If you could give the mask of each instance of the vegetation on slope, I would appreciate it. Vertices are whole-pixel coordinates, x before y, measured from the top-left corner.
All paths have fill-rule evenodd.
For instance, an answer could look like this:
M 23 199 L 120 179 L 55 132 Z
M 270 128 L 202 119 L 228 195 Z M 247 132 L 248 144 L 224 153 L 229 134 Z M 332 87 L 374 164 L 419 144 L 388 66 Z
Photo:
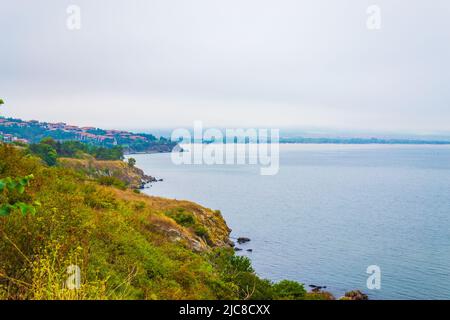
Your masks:
M 294 282 L 286 281 L 276 284 L 260 279 L 254 272 L 247 258 L 235 256 L 229 244 L 229 230 L 219 212 L 210 210 L 190 202 L 170 200 L 142 195 L 134 192 L 101 185 L 77 171 L 59 166 L 48 167 L 38 158 L 10 145 L 0 145 L 0 181 L 10 177 L 15 178 L 33 175 L 22 192 L 2 190 L 0 194 L 0 204 L 22 203 L 31 205 L 38 203 L 33 214 L 13 208 L 9 214 L 0 217 L 0 299 L 7 299 L 301 299 L 307 297 L 303 286 Z M 81 286 L 75 291 L 66 285 L 68 268 L 72 265 L 79 266 L 81 273 Z
M 110 148 L 101 147 L 76 141 L 68 141 L 60 142 L 50 138 L 44 138 L 38 143 L 27 146 L 26 145 L 28 152 L 39 157 L 44 160 L 47 165 L 51 166 L 56 165 L 57 159 L 61 157 L 80 158 L 84 158 L 87 154 L 98 160 L 123 160 L 123 151 L 122 147 L 118 146 Z
M 16 138 L 24 139 L 31 143 L 37 144 L 43 139 L 47 137 L 60 141 L 82 141 L 92 145 L 104 147 L 108 149 L 118 146 L 124 149 L 127 153 L 140 152 L 170 152 L 177 144 L 164 137 L 157 137 L 151 134 L 145 133 L 135 133 L 118 130 L 106 130 L 86 127 L 82 128 L 64 123 L 51 123 L 35 121 L 36 120 L 26 121 L 19 119 L 0 117 L 0 141 L 3 135 L 10 135 Z M 0 99 L 0 107 L 4 101 Z
M 100 184 L 108 186 L 114 186 L 120 189 L 124 189 L 128 188 L 135 189 L 140 189 L 147 183 L 155 181 L 155 178 L 147 175 L 140 169 L 123 161 L 119 160 L 119 161 L 98 160 L 86 154 L 83 159 L 63 158 L 58 159 L 58 164 L 67 168 L 71 168 L 79 172 L 86 174 L 89 178 L 97 180 Z

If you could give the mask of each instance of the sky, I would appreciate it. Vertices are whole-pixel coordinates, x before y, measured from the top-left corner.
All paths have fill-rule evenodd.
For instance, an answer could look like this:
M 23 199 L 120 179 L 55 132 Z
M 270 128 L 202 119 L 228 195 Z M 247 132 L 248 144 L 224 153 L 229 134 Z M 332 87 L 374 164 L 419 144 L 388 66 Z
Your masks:
M 146 0 L 16 0 L 12 1 L 0 0 L 0 95 L 6 102 L 0 114 L 21 118 L 112 128 L 151 130 L 157 128 L 192 127 L 194 120 L 200 120 L 208 127 L 267 127 L 309 130 L 337 130 L 429 134 L 450 132 L 450 1 L 444 0 L 400 0 Z M 73 12 L 66 12 L 72 4 L 80 9 L 80 29 L 71 30 L 66 24 L 73 21 Z M 375 18 L 380 28 L 368 28 L 367 21 Z M 367 11 L 370 5 L 377 5 L 379 16 Z

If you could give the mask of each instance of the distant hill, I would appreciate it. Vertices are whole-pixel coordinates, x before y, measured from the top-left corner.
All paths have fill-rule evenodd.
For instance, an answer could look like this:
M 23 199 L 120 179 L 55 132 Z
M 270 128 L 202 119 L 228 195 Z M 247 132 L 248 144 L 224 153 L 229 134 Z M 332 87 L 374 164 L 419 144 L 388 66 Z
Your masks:
M 158 138 L 151 134 L 141 133 L 136 133 L 120 130 L 108 130 L 92 127 L 80 127 L 63 123 L 56 123 L 40 122 L 36 120 L 26 121 L 19 119 L 0 117 L 0 139 L 6 142 L 37 143 L 46 137 L 50 137 L 58 141 L 65 141 L 74 140 L 83 142 L 98 146 L 110 148 L 118 145 L 122 146 L 126 153 L 141 152 L 170 152 L 176 144 L 163 137 Z
M 436 140 L 414 139 L 395 139 L 373 138 L 329 138 L 313 137 L 293 137 L 291 138 L 281 138 L 279 142 L 284 143 L 312 144 L 419 144 L 442 145 L 450 145 L 450 140 Z

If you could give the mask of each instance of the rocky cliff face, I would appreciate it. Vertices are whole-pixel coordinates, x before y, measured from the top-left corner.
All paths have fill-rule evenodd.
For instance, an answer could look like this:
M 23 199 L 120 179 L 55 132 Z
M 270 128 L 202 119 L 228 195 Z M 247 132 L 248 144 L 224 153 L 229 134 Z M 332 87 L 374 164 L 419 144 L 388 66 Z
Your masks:
M 116 196 L 127 201 L 135 202 L 137 201 L 147 208 L 157 208 L 158 214 L 153 214 L 148 216 L 150 224 L 148 225 L 149 231 L 156 232 L 168 237 L 172 242 L 182 242 L 195 251 L 204 251 L 211 247 L 229 247 L 232 243 L 229 239 L 229 235 L 231 231 L 228 227 L 220 212 L 205 208 L 197 204 L 187 201 L 179 201 L 137 194 L 131 191 L 116 190 Z M 138 189 L 147 183 L 157 181 L 154 177 L 146 175 L 143 170 L 136 167 L 131 167 L 126 163 L 122 161 L 101 161 L 91 158 L 83 159 L 61 158 L 59 161 L 62 166 L 84 172 L 90 177 L 94 179 L 107 176 L 116 178 L 126 183 L 132 189 Z
M 173 242 L 181 243 L 193 250 L 198 252 L 207 250 L 217 247 L 231 247 L 232 243 L 229 237 L 231 230 L 227 225 L 224 219 L 219 211 L 214 211 L 189 201 L 181 201 L 149 196 L 135 193 L 131 191 L 114 190 L 118 199 L 122 199 L 130 203 L 139 203 L 141 208 L 134 209 L 138 211 L 144 211 L 151 207 L 152 214 L 148 215 L 146 227 L 150 232 L 159 234 Z M 188 222 L 186 217 L 193 218 Z M 180 216 L 186 218 L 180 220 Z

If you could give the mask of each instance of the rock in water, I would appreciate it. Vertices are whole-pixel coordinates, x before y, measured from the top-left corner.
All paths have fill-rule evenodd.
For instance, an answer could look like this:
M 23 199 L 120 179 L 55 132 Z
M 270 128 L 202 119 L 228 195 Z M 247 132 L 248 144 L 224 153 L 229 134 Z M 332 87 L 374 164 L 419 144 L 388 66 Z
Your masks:
M 237 240 L 238 243 L 241 244 L 246 243 L 251 241 L 251 239 L 246 237 L 239 237 Z

